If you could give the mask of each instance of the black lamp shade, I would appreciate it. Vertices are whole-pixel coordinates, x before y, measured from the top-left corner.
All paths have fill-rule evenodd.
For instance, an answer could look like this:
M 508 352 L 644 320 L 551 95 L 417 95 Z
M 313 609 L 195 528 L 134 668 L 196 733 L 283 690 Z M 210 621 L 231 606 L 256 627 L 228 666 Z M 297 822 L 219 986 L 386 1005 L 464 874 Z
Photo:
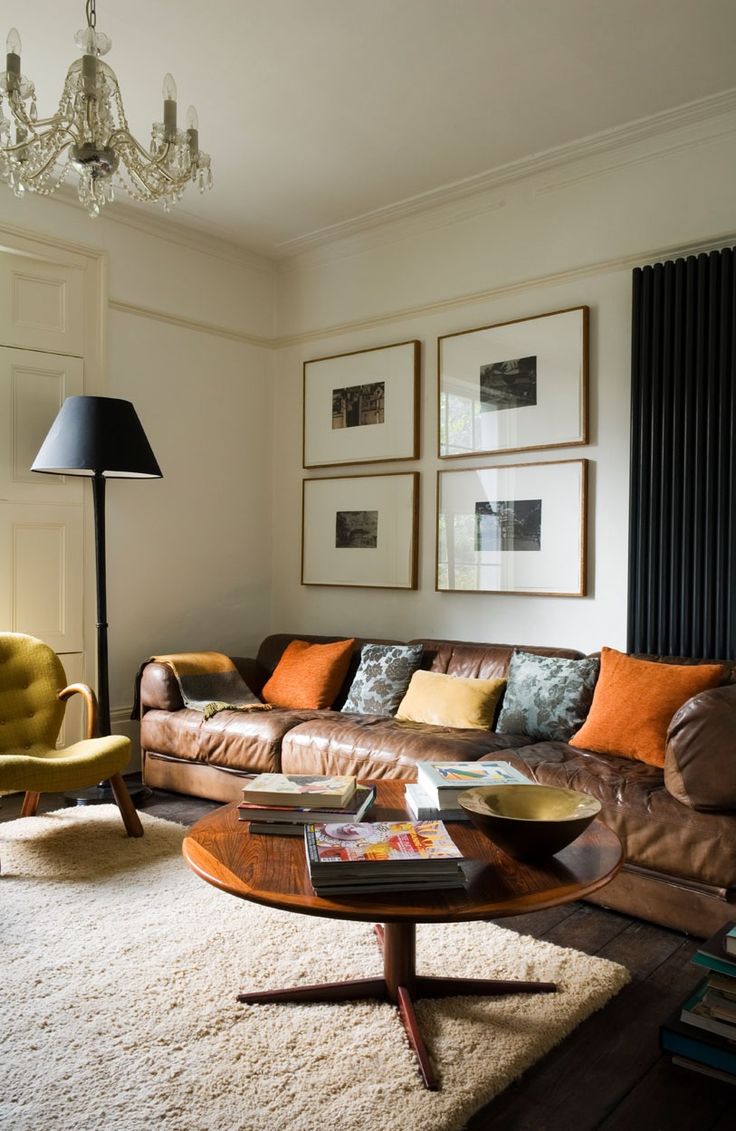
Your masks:
M 30 469 L 37 472 L 89 476 L 101 475 L 108 478 L 161 478 L 162 474 L 132 403 L 122 399 L 92 396 L 72 396 L 65 400 Z

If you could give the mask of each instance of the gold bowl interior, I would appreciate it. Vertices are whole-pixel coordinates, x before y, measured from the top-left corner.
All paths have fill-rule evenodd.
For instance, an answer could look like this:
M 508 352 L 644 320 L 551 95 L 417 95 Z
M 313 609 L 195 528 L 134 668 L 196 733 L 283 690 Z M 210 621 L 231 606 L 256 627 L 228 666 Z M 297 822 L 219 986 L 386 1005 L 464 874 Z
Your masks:
M 520 860 L 531 860 L 552 855 L 568 845 L 582 833 L 600 812 L 601 803 L 593 797 L 573 790 L 529 783 L 502 785 L 473 788 L 459 795 L 458 803 L 468 814 L 472 822 L 495 844 L 509 855 Z
M 534 784 L 511 784 L 470 789 L 460 795 L 458 801 L 460 806 L 470 812 L 515 820 L 530 821 L 564 821 L 598 815 L 601 808 L 600 802 L 588 795 L 573 790 Z

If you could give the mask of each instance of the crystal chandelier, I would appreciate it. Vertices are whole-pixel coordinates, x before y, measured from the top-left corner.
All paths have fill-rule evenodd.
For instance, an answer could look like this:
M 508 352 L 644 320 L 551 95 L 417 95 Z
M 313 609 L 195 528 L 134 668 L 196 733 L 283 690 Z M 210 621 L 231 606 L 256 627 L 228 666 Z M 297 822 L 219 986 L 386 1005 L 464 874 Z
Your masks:
M 189 181 L 198 183 L 201 192 L 212 187 L 211 158 L 199 150 L 197 112 L 189 106 L 185 130 L 177 128 L 177 89 L 171 74 L 166 74 L 163 85 L 163 121 L 154 123 L 148 150 L 130 134 L 116 75 L 101 58 L 111 49 L 111 38 L 96 30 L 96 0 L 86 0 L 87 25 L 74 36 L 83 56 L 70 65 L 57 112 L 51 118 L 38 119 L 34 83 L 21 72 L 21 42 L 16 28 L 7 37 L 6 70 L 0 74 L 0 176 L 20 198 L 27 191 L 49 196 L 63 184 L 70 166 L 78 176 L 78 196 L 91 217 L 97 216 L 104 204 L 114 200 L 113 179 L 123 186 L 130 195 L 141 202 L 161 202 L 166 212 L 180 199 Z

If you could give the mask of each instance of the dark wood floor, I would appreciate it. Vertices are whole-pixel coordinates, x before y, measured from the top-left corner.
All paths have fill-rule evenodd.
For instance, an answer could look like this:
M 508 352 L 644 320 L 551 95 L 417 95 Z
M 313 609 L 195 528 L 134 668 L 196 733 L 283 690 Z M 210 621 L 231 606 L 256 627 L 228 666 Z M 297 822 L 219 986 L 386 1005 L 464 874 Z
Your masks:
M 697 969 L 689 963 L 697 942 L 686 936 L 583 903 L 502 921 L 505 927 L 564 946 L 609 958 L 628 967 L 633 981 L 599 1013 L 593 1015 L 552 1052 L 470 1121 L 466 1131 L 640 1131 L 733 1131 L 736 1127 L 736 1087 L 671 1065 L 658 1049 L 658 1025 L 677 1007 L 699 979 Z M 213 803 L 157 791 L 145 804 L 145 812 L 189 825 L 217 806 Z M 19 816 L 21 797 L 0 798 L 0 822 Z M 44 795 L 39 812 L 59 807 L 64 802 L 58 795 Z M 477 1051 L 477 1055 L 493 1055 L 491 1048 Z

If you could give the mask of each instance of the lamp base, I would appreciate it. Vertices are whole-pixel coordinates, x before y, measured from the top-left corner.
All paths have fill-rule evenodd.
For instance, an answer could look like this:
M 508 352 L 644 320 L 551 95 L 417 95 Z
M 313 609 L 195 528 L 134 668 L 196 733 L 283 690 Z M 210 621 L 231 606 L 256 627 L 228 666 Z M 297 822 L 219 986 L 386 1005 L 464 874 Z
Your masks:
M 64 792 L 66 807 L 102 804 L 115 804 L 115 799 L 108 782 L 102 782 L 97 785 L 81 790 Z M 125 782 L 132 802 L 137 807 L 152 797 L 152 790 L 142 783 L 131 783 Z

